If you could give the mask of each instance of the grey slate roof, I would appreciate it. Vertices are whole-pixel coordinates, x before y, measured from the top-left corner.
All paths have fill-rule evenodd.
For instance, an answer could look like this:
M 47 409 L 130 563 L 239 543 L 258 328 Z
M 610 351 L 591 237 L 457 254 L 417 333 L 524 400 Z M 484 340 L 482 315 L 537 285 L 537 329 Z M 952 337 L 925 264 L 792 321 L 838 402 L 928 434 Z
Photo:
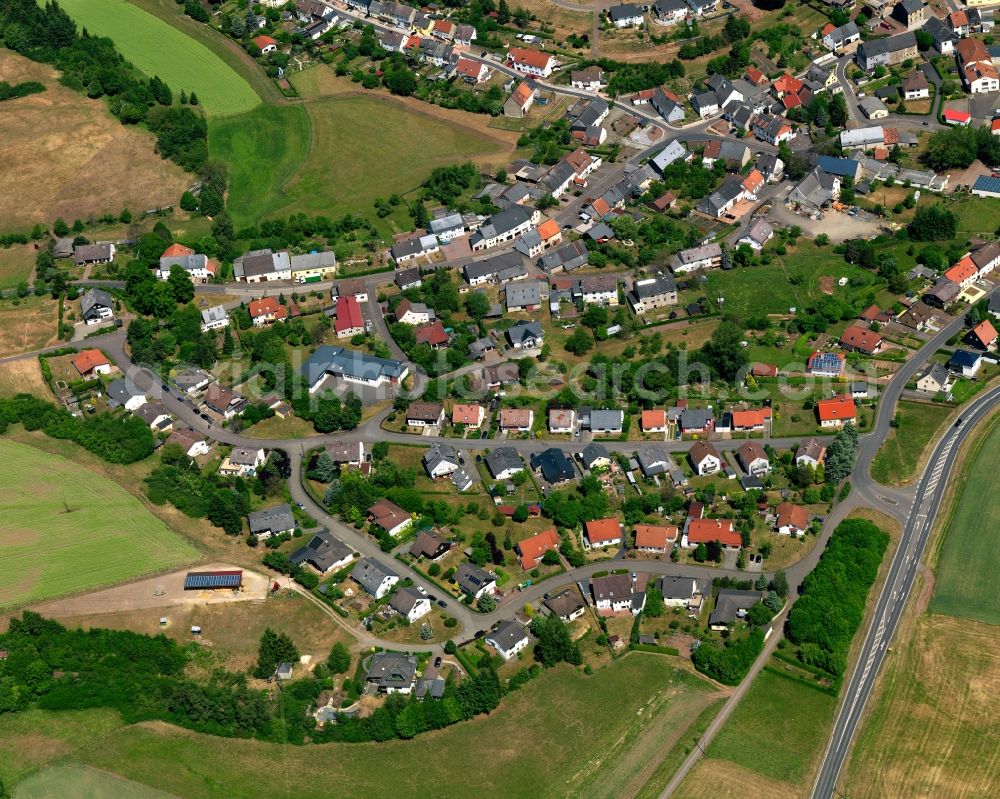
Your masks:
M 311 538 L 308 543 L 291 555 L 290 560 L 296 564 L 309 563 L 322 572 L 326 572 L 335 564 L 352 555 L 354 551 L 344 543 L 326 531 L 320 531 Z
M 463 562 L 457 568 L 454 576 L 454 580 L 462 591 L 468 594 L 476 595 L 485 585 L 496 580 L 495 575 L 471 563 Z
M 718 595 L 715 608 L 710 617 L 710 624 L 730 624 L 738 617 L 738 610 L 748 610 L 760 600 L 762 596 L 761 592 L 730 589 L 721 589 Z
M 251 533 L 270 532 L 276 533 L 291 530 L 296 527 L 295 521 L 290 505 L 286 503 L 274 507 L 248 513 L 249 528 Z
M 512 447 L 498 447 L 490 452 L 484 459 L 487 466 L 490 472 L 494 477 L 509 469 L 513 469 L 518 468 L 523 469 L 524 465 L 517 451 Z
M 113 309 L 114 305 L 111 295 L 102 289 L 92 288 L 83 294 L 80 301 L 82 314 L 85 318 L 93 308 L 97 308 L 104 307 Z
M 512 620 L 505 620 L 486 636 L 490 640 L 495 642 L 501 648 L 506 651 L 510 651 L 518 642 L 528 638 L 528 634 L 523 626 Z
M 385 578 L 399 575 L 389 566 L 373 558 L 364 558 L 355 565 L 350 577 L 368 592 L 374 595 Z
M 366 680 L 377 684 L 380 689 L 404 689 L 412 684 L 417 670 L 417 662 L 414 656 L 388 652 L 378 652 L 373 655 L 371 664 L 367 673 Z
M 597 460 L 606 458 L 610 459 L 610 454 L 606 448 L 599 443 L 591 443 L 581 451 L 581 459 L 584 466 L 588 469 L 592 468 L 592 464 Z
M 573 479 L 576 475 L 572 462 L 563 450 L 552 447 L 530 456 L 530 462 L 532 469 L 540 469 L 545 480 L 550 483 L 554 484 Z

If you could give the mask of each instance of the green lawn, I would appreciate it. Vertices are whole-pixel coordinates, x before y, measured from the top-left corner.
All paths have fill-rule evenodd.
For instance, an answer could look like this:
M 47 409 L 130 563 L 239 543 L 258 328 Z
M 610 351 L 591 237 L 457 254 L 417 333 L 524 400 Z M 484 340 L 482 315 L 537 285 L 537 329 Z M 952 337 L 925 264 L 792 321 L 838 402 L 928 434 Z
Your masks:
M 755 679 L 749 690 L 718 735 L 708 747 L 708 758 L 727 760 L 766 777 L 790 783 L 799 783 L 808 775 L 813 760 L 819 753 L 825 740 L 836 706 L 836 698 L 817 689 L 769 670 L 764 670 Z
M 978 444 L 978 448 L 962 476 L 962 489 L 941 548 L 934 594 L 930 606 L 931 611 L 959 617 L 975 619 L 993 624 L 1000 624 L 1000 596 L 997 591 L 996 576 L 1000 570 L 1000 549 L 996 546 L 1000 531 L 1000 504 L 996 499 L 1000 481 L 997 470 L 997 454 L 1000 449 L 1000 424 L 995 424 Z
M 107 772 L 76 764 L 61 764 L 51 766 L 36 773 L 18 785 L 12 799 L 47 799 L 58 796 L 62 799 L 171 799 L 170 795 L 151 787 L 123 779 Z
M 959 217 L 958 228 L 959 239 L 968 236 L 976 236 L 990 238 L 994 236 L 1000 216 L 1000 199 L 996 198 L 969 198 L 948 205 L 949 209 Z
M 877 481 L 884 484 L 900 484 L 909 482 L 914 476 L 919 462 L 926 447 L 932 443 L 940 427 L 951 412 L 951 408 L 936 404 L 902 401 L 896 406 L 901 426 L 892 431 L 875 456 L 871 468 L 871 476 Z
M 300 212 L 333 216 L 359 212 L 376 222 L 387 238 L 392 232 L 390 225 L 374 216 L 373 200 L 395 193 L 404 194 L 417 188 L 435 167 L 456 163 L 500 150 L 501 144 L 466 128 L 457 128 L 434 117 L 409 111 L 379 97 L 347 96 L 315 100 L 302 107 L 266 107 L 235 117 L 213 121 L 210 128 L 210 150 L 212 157 L 227 162 L 230 168 L 230 210 L 238 224 L 249 223 L 270 214 Z
M 801 239 L 795 249 L 782 258 L 772 253 L 772 264 L 725 271 L 711 270 L 704 292 L 713 299 L 721 296 L 725 298 L 724 311 L 746 317 L 769 313 L 787 313 L 792 306 L 801 309 L 813 303 L 822 296 L 820 277 L 833 277 L 835 282 L 842 277 L 848 277 L 852 283 L 847 287 L 834 286 L 834 296 L 844 297 L 879 289 L 883 284 L 868 271 L 845 262 L 842 256 L 834 253 L 831 246 L 817 248 L 811 240 Z
M 9 248 L 0 249 L 0 288 L 16 286 L 19 282 L 28 280 L 34 267 L 35 251 L 30 245 L 15 245 Z
M 78 23 L 92 33 L 113 39 L 120 53 L 146 74 L 159 76 L 176 92 L 183 90 L 196 93 L 207 114 L 217 116 L 236 114 L 250 110 L 260 103 L 260 98 L 247 82 L 216 54 L 175 27 L 123 0 L 63 0 L 61 5 Z
M 588 676 L 564 666 L 546 672 L 506 698 L 492 714 L 411 740 L 368 744 L 338 744 L 283 747 L 254 741 L 225 739 L 175 730 L 166 726 L 139 725 L 110 734 L 78 753 L 74 759 L 183 797 L 314 796 L 317 785 L 340 786 L 343 795 L 468 797 L 471 777 L 479 794 L 508 797 L 614 797 L 636 793 L 648 775 L 668 753 L 674 736 L 683 735 L 718 694 L 710 685 L 662 656 L 634 653 Z M 633 759 L 633 752 L 643 752 L 645 758 L 623 773 L 622 764 Z
M 68 460 L 10 440 L 0 440 L 0 460 L 9 465 L 0 488 L 0 505 L 5 509 L 0 525 L 0 608 L 31 602 L 117 582 L 194 560 L 198 553 L 124 489 L 108 479 L 85 470 Z

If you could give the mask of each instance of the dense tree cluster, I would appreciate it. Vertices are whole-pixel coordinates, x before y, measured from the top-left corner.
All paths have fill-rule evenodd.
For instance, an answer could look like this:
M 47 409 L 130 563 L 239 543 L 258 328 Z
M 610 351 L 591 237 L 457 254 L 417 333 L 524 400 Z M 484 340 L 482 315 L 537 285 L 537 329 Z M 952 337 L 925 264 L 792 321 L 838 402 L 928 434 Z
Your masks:
M 71 17 L 55 2 L 47 2 L 44 6 L 20 0 L 0 0 L 0 35 L 7 47 L 35 61 L 51 64 L 62 72 L 61 83 L 92 98 L 108 97 L 110 111 L 124 124 L 145 123 L 157 137 L 158 152 L 190 171 L 197 171 L 207 159 L 207 125 L 204 118 L 187 107 L 173 106 L 171 90 L 158 78 L 146 79 L 123 58 L 110 39 L 91 36 L 86 31 L 79 33 Z
M 30 395 L 20 394 L 11 399 L 0 399 L 0 435 L 12 424 L 20 423 L 29 431 L 40 430 L 52 438 L 71 440 L 109 463 L 128 464 L 144 459 L 153 452 L 154 442 L 150 428 L 140 419 L 131 415 L 99 414 L 84 418 L 75 417 L 67 411 Z
M 685 77 L 685 68 L 677 58 L 669 62 L 621 62 L 606 58 L 594 60 L 585 60 L 580 63 L 581 68 L 595 64 L 610 75 L 608 83 L 608 95 L 615 97 L 662 86 L 670 79 Z
M 889 540 L 888 535 L 869 521 L 849 519 L 840 523 L 834 531 L 816 567 L 804 580 L 799 598 L 791 610 L 787 624 L 787 638 L 799 646 L 798 657 L 806 664 L 820 668 L 835 676 L 843 675 L 846 667 L 847 653 L 854 635 L 863 618 L 868 592 L 875 579 Z
M 435 168 L 427 179 L 421 185 L 423 199 L 433 199 L 444 205 L 450 205 L 464 192 L 473 191 L 479 187 L 481 179 L 479 171 L 475 164 L 468 162 L 462 164 Z
M 258 651 L 258 659 L 253 671 L 253 676 L 262 679 L 269 679 L 273 676 L 278 665 L 284 662 L 295 664 L 299 658 L 299 651 L 289 636 L 281 632 L 276 632 L 268 627 L 262 634 Z
M 992 135 L 989 127 L 963 127 L 959 126 L 942 129 L 934 133 L 929 139 L 926 150 L 921 157 L 922 161 L 937 172 L 946 172 L 954 168 L 962 169 L 967 168 L 978 158 L 989 166 L 1000 166 L 1000 138 Z
M 18 83 L 13 85 L 6 81 L 0 81 L 0 101 L 19 98 L 45 91 L 45 86 L 39 82 L 33 81 L 29 81 Z
M 737 639 L 728 638 L 723 646 L 703 640 L 692 653 L 692 661 L 698 670 L 727 685 L 735 685 L 739 683 L 762 650 L 764 642 L 764 631 L 758 627 L 745 637 Z
M 598 479 L 592 475 L 587 475 L 575 487 L 551 492 L 541 505 L 545 516 L 552 519 L 558 526 L 572 529 L 577 527 L 585 521 L 595 520 L 607 516 L 609 511 L 608 499 Z
M 530 625 L 532 634 L 538 639 L 534 649 L 534 653 L 537 660 L 546 666 L 553 666 L 560 662 L 565 662 L 575 665 L 580 665 L 583 661 L 579 647 L 573 640 L 568 627 L 555 615 L 533 617 Z
M 849 425 L 837 433 L 827 452 L 824 462 L 824 478 L 827 483 L 835 485 L 850 474 L 853 469 L 857 452 L 858 433 L 855 425 Z
M 950 240 L 955 238 L 957 231 L 958 220 L 955 214 L 950 211 L 941 203 L 936 203 L 932 205 L 924 205 L 917 208 L 913 220 L 908 226 L 908 231 L 911 238 L 920 241 L 933 241 Z

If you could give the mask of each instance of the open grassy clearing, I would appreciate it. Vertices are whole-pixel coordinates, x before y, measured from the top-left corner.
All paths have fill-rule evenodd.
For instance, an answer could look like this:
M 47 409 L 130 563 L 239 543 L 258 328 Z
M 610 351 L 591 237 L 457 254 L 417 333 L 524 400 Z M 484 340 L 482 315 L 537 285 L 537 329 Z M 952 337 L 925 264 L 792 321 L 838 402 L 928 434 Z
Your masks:
M 28 281 L 34 268 L 36 250 L 33 245 L 17 245 L 4 249 L 0 249 L 0 288 L 15 286 L 21 281 Z
M 475 764 L 475 782 L 485 792 L 511 797 L 592 796 L 590 786 L 599 786 L 626 750 L 619 748 L 638 733 L 640 742 L 645 736 L 651 710 L 666 696 L 665 714 L 685 706 L 692 712 L 675 714 L 673 729 L 684 730 L 717 695 L 710 685 L 661 656 L 634 653 L 589 677 L 563 666 L 546 672 L 502 702 L 498 710 L 486 717 L 411 740 L 372 744 L 340 744 L 286 748 L 250 741 L 214 738 L 155 723 L 137 725 L 104 738 L 99 744 L 84 750 L 77 759 L 184 797 L 256 797 L 263 794 L 310 795 L 318 784 L 349 785 L 351 795 L 399 794 L 468 797 L 469 764 Z M 614 785 L 604 782 L 611 795 L 621 795 Z
M 13 799 L 46 799 L 57 796 L 67 799 L 170 799 L 170 795 L 154 788 L 120 778 L 108 772 L 76 764 L 59 764 L 47 768 L 33 775 L 18 786 Z
M 991 428 L 977 440 L 976 447 L 962 471 L 961 492 L 957 498 L 941 547 L 936 569 L 935 592 L 929 608 L 933 612 L 1000 625 L 1000 596 L 997 591 L 996 576 L 1000 568 L 1000 551 L 997 547 L 997 540 L 1000 535 L 1000 504 L 996 500 L 1000 477 L 997 472 L 997 454 L 1000 449 L 1000 417 L 994 417 Z
M 190 177 L 179 167 L 154 153 L 154 137 L 142 129 L 124 126 L 110 114 L 102 100 L 92 100 L 57 83 L 58 72 L 48 65 L 35 63 L 8 50 L 0 49 L 0 79 L 15 84 L 33 79 L 47 86 L 44 92 L 5 102 L 0 119 L 0 163 L 17 165 L 17 169 L 5 169 L 5 190 L 0 199 L 0 230 L 24 229 L 40 221 L 50 223 L 59 215 L 71 221 L 106 212 L 117 214 L 126 206 L 134 211 L 176 202 L 181 192 L 190 184 Z M 12 250 L 3 250 L 1 285 L 13 284 L 30 272 L 30 268 L 7 261 Z
M 0 455 L 5 463 L 14 464 L 0 488 L 0 504 L 5 510 L 0 528 L 0 607 L 35 601 L 123 580 L 195 559 L 198 552 L 145 510 L 139 502 L 109 480 L 81 469 L 77 464 L 9 440 L 1 440 Z
M 808 795 L 808 786 L 796 785 L 765 777 L 728 761 L 711 758 L 702 758 L 689 773 L 673 796 L 677 799 L 745 799 L 750 796 L 771 799 L 797 799 Z
M 200 103 L 209 115 L 229 115 L 248 111 L 260 103 L 260 97 L 239 74 L 208 48 L 185 33 L 155 16 L 123 0 L 66 0 L 61 4 L 80 26 L 85 26 L 90 32 L 113 39 L 121 53 L 147 75 L 159 75 L 176 93 L 182 89 L 196 93 Z
M 53 396 L 42 376 L 40 363 L 32 357 L 4 364 L 0 372 L 0 396 L 10 397 L 20 393 L 27 393 L 37 397 L 51 401 Z
M 34 296 L 18 300 L 8 299 L 0 301 L 0 351 L 5 355 L 10 355 L 37 350 L 56 343 L 58 305 L 48 296 Z
M 821 691 L 765 669 L 757 676 L 745 697 L 708 749 L 708 758 L 730 761 L 766 778 L 795 785 L 805 781 L 815 759 L 819 757 L 836 707 L 836 698 Z
M 891 431 L 872 462 L 871 475 L 876 481 L 885 484 L 907 484 L 914 478 L 925 451 L 935 440 L 938 431 L 952 412 L 951 408 L 929 403 L 900 401 L 897 406 L 901 426 Z
M 881 678 L 881 693 L 860 730 L 839 787 L 844 794 L 853 798 L 947 796 L 955 799 L 994 796 L 1000 781 L 1000 754 L 995 743 L 1000 737 L 1000 643 L 995 626 L 943 616 L 923 616 L 917 618 L 909 635 L 896 637 Z

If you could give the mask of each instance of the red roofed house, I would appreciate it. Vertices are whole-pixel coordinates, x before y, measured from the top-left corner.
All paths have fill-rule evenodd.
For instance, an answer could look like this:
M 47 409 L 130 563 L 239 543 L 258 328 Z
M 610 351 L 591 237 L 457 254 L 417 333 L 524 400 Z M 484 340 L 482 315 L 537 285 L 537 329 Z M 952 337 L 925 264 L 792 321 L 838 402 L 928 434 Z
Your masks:
M 767 77 L 759 68 L 752 66 L 748 66 L 744 74 L 744 78 L 749 82 L 758 87 L 765 85 L 769 82 Z
M 381 499 L 368 509 L 368 520 L 392 536 L 396 536 L 411 525 L 412 519 L 411 515 L 403 509 L 386 499 Z
M 485 417 L 485 408 L 478 404 L 454 404 L 452 411 L 452 423 L 476 427 L 481 425 Z
M 432 30 L 432 36 L 449 41 L 453 39 L 456 27 L 454 23 L 449 20 L 435 20 Z
M 504 115 L 508 117 L 517 118 L 521 118 L 525 116 L 532 105 L 539 92 L 532 82 L 528 80 L 524 80 L 514 89 L 504 105 Z
M 990 320 L 983 320 L 969 331 L 968 338 L 970 342 L 986 350 L 994 350 L 997 345 L 998 333 Z
M 1000 118 L 996 118 L 991 121 L 991 131 L 992 135 L 996 136 L 1000 136 Z
M 839 342 L 841 347 L 849 351 L 856 351 L 871 355 L 878 353 L 883 347 L 883 339 L 881 335 L 874 331 L 864 329 L 855 325 L 850 325 L 844 331 Z
M 517 409 L 505 408 L 500 410 L 499 421 L 501 430 L 512 430 L 525 432 L 531 430 L 533 423 L 533 409 Z
M 978 275 L 978 270 L 971 257 L 967 255 L 954 265 L 944 272 L 944 277 L 959 285 L 961 288 L 965 288 L 975 281 Z
M 971 113 L 952 109 L 945 109 L 943 112 L 943 117 L 946 124 L 957 126 L 967 126 L 971 120 Z
M 264 35 L 260 35 L 253 38 L 253 42 L 260 50 L 262 54 L 278 51 L 278 42 L 270 36 Z
M 415 330 L 415 339 L 418 344 L 423 343 L 430 345 L 434 349 L 438 349 L 447 345 L 449 341 L 449 337 L 444 329 L 443 324 L 440 319 L 436 319 L 431 323 L 419 326 Z
M 756 192 L 764 185 L 765 181 L 764 177 L 757 169 L 753 169 L 746 177 L 743 182 L 744 191 L 750 196 L 747 198 L 752 200 L 756 199 Z
M 553 56 L 531 49 L 514 47 L 508 50 L 507 59 L 508 65 L 517 71 L 543 78 L 549 77 L 555 67 L 556 61 Z
M 248 305 L 248 310 L 254 326 L 264 326 L 272 323 L 276 321 L 284 321 L 287 317 L 287 311 L 286 307 L 280 304 L 277 298 L 271 297 L 265 297 L 260 299 L 251 301 Z
M 771 408 L 759 408 L 761 409 L 743 410 L 732 411 L 732 430 L 735 432 L 746 431 L 764 431 L 766 423 L 771 417 Z
M 846 395 L 842 395 L 829 399 L 818 400 L 816 407 L 817 415 L 821 427 L 828 428 L 838 428 L 850 423 L 854 423 L 856 419 L 856 410 L 853 398 Z
M 338 297 L 336 309 L 335 331 L 338 338 L 348 338 L 358 335 L 363 335 L 365 331 L 365 324 L 360 306 L 356 299 L 350 295 Z
M 553 218 L 544 222 L 535 229 L 542 241 L 543 247 L 547 249 L 558 244 L 562 241 L 562 234 L 560 226 Z
M 678 529 L 675 525 L 656 525 L 640 524 L 635 526 L 635 547 L 638 551 L 657 553 L 666 553 L 671 546 L 677 541 Z
M 540 563 L 546 552 L 551 551 L 558 552 L 561 540 L 555 529 L 553 528 L 519 542 L 514 546 L 520 557 L 521 565 L 524 570 L 530 570 L 536 568 Z
M 611 518 L 584 522 L 584 543 L 587 548 L 596 548 L 621 545 L 622 537 L 622 530 L 621 525 L 617 518 Z
M 756 377 L 776 377 L 778 373 L 778 370 L 777 366 L 769 364 L 755 363 L 752 367 L 751 374 Z
M 776 508 L 776 515 L 775 530 L 782 535 L 795 535 L 801 537 L 808 527 L 809 515 L 806 508 L 787 502 L 779 504 Z
M 82 351 L 71 361 L 81 376 L 85 377 L 91 374 L 109 374 L 111 370 L 110 363 L 108 359 L 100 349 L 87 349 Z
M 666 429 L 666 414 L 664 409 L 642 410 L 641 419 L 641 428 L 643 432 L 664 432 Z
M 725 519 L 690 519 L 681 545 L 686 548 L 695 548 L 699 544 L 717 541 L 725 547 L 739 549 L 742 545 L 742 535 L 735 530 L 733 520 Z
M 486 81 L 489 77 L 489 69 L 484 63 L 467 58 L 461 57 L 457 63 L 455 69 L 456 74 L 463 78 L 464 81 L 471 84 L 478 84 Z
M 782 75 L 772 83 L 772 88 L 779 99 L 788 94 L 798 95 L 804 85 L 802 81 L 787 73 Z

